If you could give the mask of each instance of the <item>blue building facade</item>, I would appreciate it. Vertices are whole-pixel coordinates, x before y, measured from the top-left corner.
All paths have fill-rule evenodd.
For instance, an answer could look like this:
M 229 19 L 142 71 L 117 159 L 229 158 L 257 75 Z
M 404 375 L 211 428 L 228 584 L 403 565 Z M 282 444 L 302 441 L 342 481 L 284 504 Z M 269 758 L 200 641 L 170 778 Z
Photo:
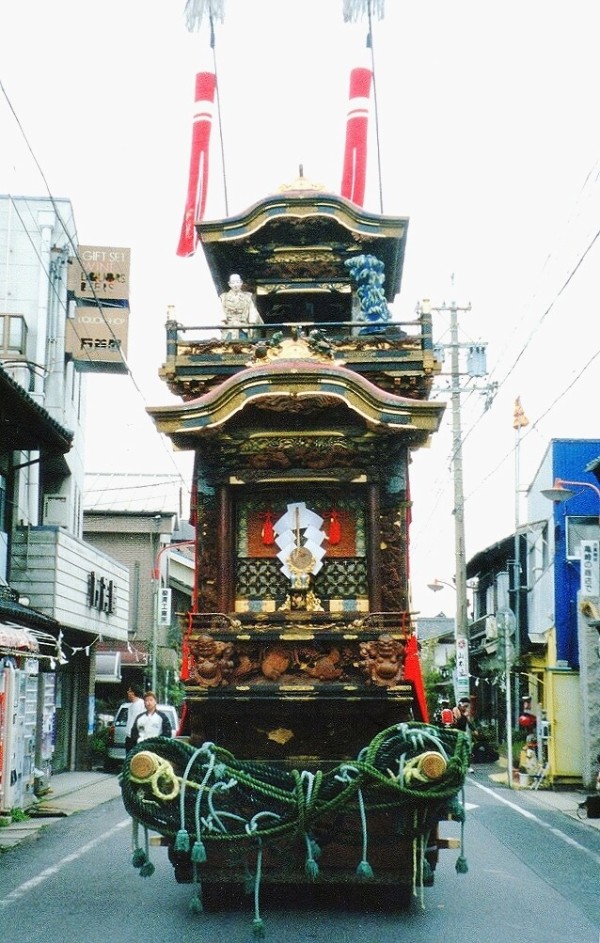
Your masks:
M 581 585 L 581 574 L 580 549 L 582 540 L 597 540 L 599 535 L 600 499 L 597 478 L 586 469 L 600 454 L 600 440 L 554 439 L 550 445 L 552 480 L 561 480 L 572 495 L 568 500 L 553 503 L 554 555 L 554 604 L 557 662 L 565 662 L 572 668 L 579 669 L 577 595 Z

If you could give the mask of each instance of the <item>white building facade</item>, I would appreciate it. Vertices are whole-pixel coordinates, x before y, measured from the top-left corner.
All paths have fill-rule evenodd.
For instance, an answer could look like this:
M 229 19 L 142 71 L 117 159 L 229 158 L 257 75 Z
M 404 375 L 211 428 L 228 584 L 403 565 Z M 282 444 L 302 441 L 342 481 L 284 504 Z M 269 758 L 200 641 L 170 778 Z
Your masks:
M 7 416 L 0 434 L 0 580 L 9 601 L 0 611 L 0 735 L 9 746 L 2 751 L 4 767 L 0 772 L 0 809 L 26 804 L 36 785 L 43 789 L 52 771 L 87 768 L 87 741 L 94 728 L 95 645 L 103 639 L 128 640 L 129 576 L 126 568 L 82 539 L 85 440 L 86 373 L 67 349 L 68 332 L 72 334 L 76 311 L 68 285 L 68 269 L 79 260 L 78 240 L 71 203 L 63 199 L 0 196 L 0 369 L 22 392 L 23 403 L 70 436 L 70 448 L 49 450 L 43 442 L 23 444 Z M 44 628 L 29 647 L 20 647 L 18 631 L 28 624 L 28 614 Z M 16 631 L 2 643 L 2 623 Z

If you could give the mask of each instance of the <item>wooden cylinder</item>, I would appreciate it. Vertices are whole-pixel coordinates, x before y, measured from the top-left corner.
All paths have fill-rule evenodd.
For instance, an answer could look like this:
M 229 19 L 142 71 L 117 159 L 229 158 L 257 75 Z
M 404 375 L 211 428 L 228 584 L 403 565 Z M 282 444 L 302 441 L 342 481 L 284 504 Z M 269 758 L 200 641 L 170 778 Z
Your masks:
M 160 758 L 155 754 L 149 751 L 141 751 L 133 756 L 130 763 L 130 771 L 133 777 L 140 780 L 145 780 L 150 779 L 152 775 L 157 772 L 160 762 Z

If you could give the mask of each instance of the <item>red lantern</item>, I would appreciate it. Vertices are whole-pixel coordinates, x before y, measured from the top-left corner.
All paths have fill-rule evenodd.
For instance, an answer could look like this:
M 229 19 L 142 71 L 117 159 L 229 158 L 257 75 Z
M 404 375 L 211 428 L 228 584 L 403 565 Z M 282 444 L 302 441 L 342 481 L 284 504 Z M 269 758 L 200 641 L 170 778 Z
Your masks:
M 340 543 L 341 538 L 341 524 L 339 520 L 338 510 L 332 509 L 329 514 L 330 520 L 328 539 L 329 544 L 333 546 Z
M 274 541 L 273 512 L 267 509 L 263 516 L 263 526 L 261 532 L 262 541 L 264 546 L 269 546 L 273 545 Z

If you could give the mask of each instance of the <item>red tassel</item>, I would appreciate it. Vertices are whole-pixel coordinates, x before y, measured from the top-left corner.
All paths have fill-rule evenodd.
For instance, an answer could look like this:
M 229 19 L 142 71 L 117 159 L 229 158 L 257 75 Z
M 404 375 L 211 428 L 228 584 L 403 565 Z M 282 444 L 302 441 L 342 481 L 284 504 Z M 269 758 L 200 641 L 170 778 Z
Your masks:
M 181 661 L 180 678 L 182 682 L 188 681 L 190 677 L 190 662 L 191 654 L 189 644 L 188 636 L 184 634 L 182 641 Z
M 263 515 L 264 519 L 264 523 L 261 532 L 262 541 L 264 546 L 270 546 L 274 544 L 273 512 L 268 511 Z
M 338 512 L 335 510 L 330 511 L 330 523 L 328 541 L 330 545 L 338 545 L 341 539 L 341 524 L 339 520 Z
M 407 640 L 405 650 L 404 673 L 404 680 L 412 682 L 416 699 L 421 715 L 421 720 L 427 723 L 429 719 L 424 684 L 418 650 L 417 640 L 415 635 L 411 635 Z

